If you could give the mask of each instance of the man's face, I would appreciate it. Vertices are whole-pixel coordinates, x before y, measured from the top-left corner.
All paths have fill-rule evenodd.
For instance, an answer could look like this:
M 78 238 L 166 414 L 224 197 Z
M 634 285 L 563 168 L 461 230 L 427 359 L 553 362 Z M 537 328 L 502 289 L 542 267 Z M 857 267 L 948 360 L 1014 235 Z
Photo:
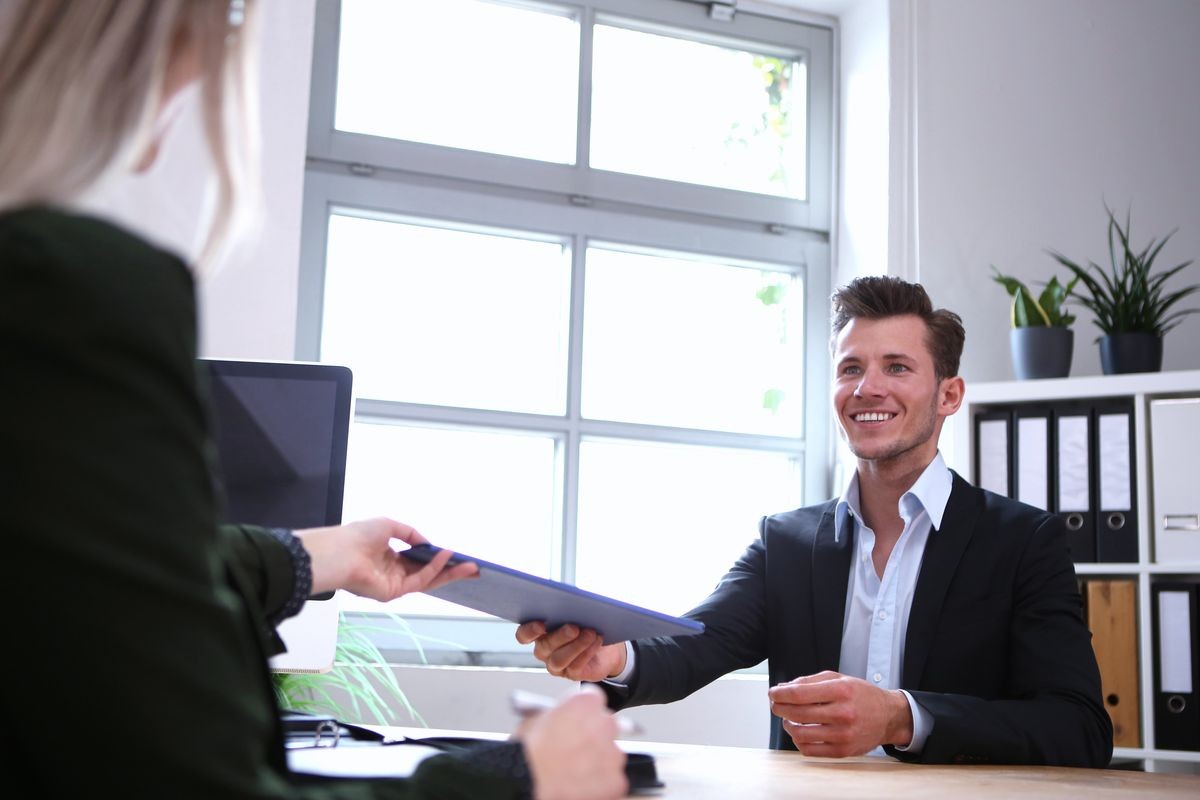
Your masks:
M 840 429 L 852 453 L 860 460 L 876 462 L 881 466 L 913 459 L 913 467 L 922 467 L 935 456 L 942 418 L 957 409 L 957 400 L 949 403 L 935 375 L 934 362 L 925 342 L 927 327 L 918 316 L 904 315 L 876 320 L 854 318 L 840 333 L 835 341 L 834 358 L 835 371 L 833 401 Z M 943 380 L 943 385 L 959 379 Z

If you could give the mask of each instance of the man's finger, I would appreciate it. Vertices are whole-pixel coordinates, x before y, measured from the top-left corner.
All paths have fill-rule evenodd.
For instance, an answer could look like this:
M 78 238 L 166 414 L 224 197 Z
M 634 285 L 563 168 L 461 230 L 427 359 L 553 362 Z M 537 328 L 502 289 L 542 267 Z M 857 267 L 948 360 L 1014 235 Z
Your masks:
M 530 644 L 546 634 L 546 628 L 544 623 L 540 621 L 533 621 L 520 624 L 516 630 L 515 634 L 517 641 L 521 644 Z

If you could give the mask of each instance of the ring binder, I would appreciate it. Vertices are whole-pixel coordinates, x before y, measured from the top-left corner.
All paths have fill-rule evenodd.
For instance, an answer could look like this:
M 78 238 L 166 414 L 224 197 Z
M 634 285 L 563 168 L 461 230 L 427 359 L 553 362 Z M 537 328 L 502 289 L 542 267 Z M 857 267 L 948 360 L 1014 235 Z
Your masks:
M 1154 680 L 1155 747 L 1170 750 L 1200 750 L 1200 627 L 1198 596 L 1200 585 L 1194 582 L 1160 582 L 1153 585 L 1153 628 L 1155 661 Z
M 1089 407 L 1069 407 L 1055 408 L 1055 498 L 1054 509 L 1062 518 L 1067 530 L 1072 560 L 1076 563 L 1096 561 L 1094 498 L 1091 476 L 1093 471 L 1092 416 Z
M 1095 455 L 1095 491 L 1094 506 L 1097 510 L 1096 531 L 1096 561 L 1136 563 L 1138 556 L 1137 503 L 1136 491 L 1133 422 L 1134 409 L 1131 399 L 1099 401 L 1094 405 Z

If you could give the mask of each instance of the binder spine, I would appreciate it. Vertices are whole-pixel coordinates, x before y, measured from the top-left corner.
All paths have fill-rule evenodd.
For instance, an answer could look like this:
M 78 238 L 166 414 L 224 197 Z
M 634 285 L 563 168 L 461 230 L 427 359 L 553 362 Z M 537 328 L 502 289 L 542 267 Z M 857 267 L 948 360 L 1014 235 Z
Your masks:
M 1134 563 L 1139 557 L 1134 414 L 1133 402 L 1130 397 L 1098 402 L 1093 409 L 1094 454 L 1093 495 L 1096 512 L 1096 561 Z
M 1154 669 L 1154 746 L 1159 749 L 1200 751 L 1200 632 L 1198 600 L 1200 584 L 1193 582 L 1159 582 L 1152 586 L 1152 619 L 1155 662 Z

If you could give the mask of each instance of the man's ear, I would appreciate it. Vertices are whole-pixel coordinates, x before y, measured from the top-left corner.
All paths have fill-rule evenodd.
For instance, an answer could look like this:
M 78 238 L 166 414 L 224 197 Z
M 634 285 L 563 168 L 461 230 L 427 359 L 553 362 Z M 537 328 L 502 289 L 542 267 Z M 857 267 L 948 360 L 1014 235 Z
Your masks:
M 938 414 L 944 417 L 952 415 L 958 411 L 963 401 L 965 393 L 965 385 L 963 380 L 959 375 L 941 380 L 938 390 Z

